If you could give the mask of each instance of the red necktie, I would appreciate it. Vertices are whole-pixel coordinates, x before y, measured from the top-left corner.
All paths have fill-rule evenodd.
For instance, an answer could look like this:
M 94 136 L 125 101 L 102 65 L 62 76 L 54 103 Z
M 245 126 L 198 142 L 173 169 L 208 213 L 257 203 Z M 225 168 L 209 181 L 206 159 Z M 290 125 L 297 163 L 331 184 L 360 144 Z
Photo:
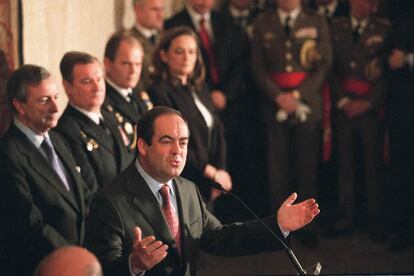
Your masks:
M 215 57 L 213 48 L 210 37 L 207 30 L 205 26 L 205 20 L 202 16 L 199 23 L 200 25 L 199 34 L 202 45 L 205 50 L 206 51 L 209 65 L 209 73 L 213 84 L 217 84 L 219 81 L 219 75 Z
M 160 190 L 163 202 L 162 205 L 162 210 L 167 221 L 170 231 L 176 242 L 176 245 L 178 250 L 181 256 L 181 241 L 180 236 L 179 221 L 173 209 L 172 203 L 171 203 L 170 199 L 169 186 L 165 183 Z

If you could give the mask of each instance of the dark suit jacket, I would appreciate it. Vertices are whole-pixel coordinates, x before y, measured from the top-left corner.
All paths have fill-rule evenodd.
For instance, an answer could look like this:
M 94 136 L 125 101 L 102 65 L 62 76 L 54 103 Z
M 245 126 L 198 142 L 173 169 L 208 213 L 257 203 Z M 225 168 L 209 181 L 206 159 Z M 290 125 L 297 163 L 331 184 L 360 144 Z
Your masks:
M 89 199 L 88 190 L 82 179 L 78 169 L 69 149 L 57 134 L 49 132 L 50 138 L 59 157 L 66 169 L 71 185 L 71 193 L 65 189 L 62 182 L 47 160 L 43 155 L 18 128 L 13 125 L 1 140 L 0 147 L 0 161 L 1 197 L 0 202 L 2 222 L 0 229 L 0 260 L 5 261 L 4 266 L 0 268 L 0 275 L 31 275 L 38 262 L 46 255 L 58 247 L 69 245 L 84 245 L 84 232 L 87 203 Z
M 56 130 L 62 134 L 69 143 L 71 147 L 76 160 L 81 163 L 78 165 L 92 167 L 95 173 L 96 178 L 99 188 L 105 184 L 110 182 L 125 168 L 129 165 L 134 156 L 133 154 L 129 153 L 125 146 L 116 124 L 111 114 L 107 113 L 106 111 L 102 111 L 105 123 L 111 134 L 110 136 L 99 126 L 82 113 L 77 110 L 70 105 L 68 105 L 59 121 Z M 91 190 L 96 191 L 97 187 L 91 187 Z
M 136 154 L 136 126 L 139 119 L 148 109 L 148 107 L 143 100 L 139 98 L 138 93 L 136 90 L 133 91 L 131 97 L 131 103 L 124 99 L 110 84 L 106 83 L 106 95 L 105 100 L 103 106 L 106 110 L 113 114 L 116 122 L 118 126 L 127 138 L 129 143 L 125 144 L 130 152 L 133 154 Z M 131 134 L 131 125 L 133 131 Z
M 204 196 L 209 196 L 210 187 L 207 180 L 203 175 L 205 167 L 208 163 L 225 170 L 226 158 L 226 147 L 224 139 L 224 128 L 218 116 L 216 115 L 209 96 L 209 93 L 205 87 L 200 91 L 196 91 L 200 100 L 214 116 L 214 127 L 210 136 L 205 120 L 201 113 L 195 104 L 194 100 L 189 89 L 179 84 L 174 85 L 167 81 L 163 81 L 160 83 L 155 83 L 149 88 L 149 92 L 153 101 L 157 105 L 164 105 L 179 110 L 187 120 L 189 124 L 191 138 L 189 142 L 186 167 L 183 172 L 183 176 L 198 184 Z
M 265 231 L 262 225 L 255 221 L 229 225 L 222 225 L 206 208 L 196 187 L 192 182 L 180 177 L 173 179 L 176 189 L 182 246 L 182 260 L 178 255 L 175 242 L 169 231 L 168 226 L 157 200 L 144 180 L 137 170 L 135 164 L 131 164 L 113 183 L 103 188 L 93 200 L 87 226 L 87 247 L 98 256 L 103 265 L 105 275 L 129 275 L 128 257 L 132 250 L 133 230 L 135 226 L 141 227 L 143 237 L 153 235 L 158 239 L 169 246 L 167 257 L 152 269 L 146 272 L 145 275 L 195 275 L 195 258 L 198 248 L 205 250 L 213 254 L 230 255 L 240 255 L 273 250 L 280 247 L 273 237 Z M 272 229 L 278 229 L 275 216 L 263 220 Z
M 275 84 L 271 77 L 271 73 L 284 73 L 291 69 L 291 72 L 306 72 L 308 75 L 298 88 L 301 94 L 301 100 L 310 107 L 311 112 L 307 121 L 314 123 L 320 121 L 322 117 L 322 88 L 331 65 L 332 59 L 332 52 L 330 36 L 326 20 L 319 16 L 302 10 L 298 16 L 291 32 L 290 37 L 286 35 L 277 13 L 273 12 L 264 12 L 257 17 L 254 24 L 253 38 L 251 47 L 252 55 L 252 65 L 255 78 L 263 96 L 262 107 L 262 118 L 264 123 L 272 125 L 275 121 L 275 117 L 278 107 L 275 102 L 276 96 L 284 92 L 282 88 Z M 314 39 L 317 43 L 317 47 L 322 56 L 322 61 L 315 69 L 306 69 L 301 62 L 300 53 L 304 43 Z M 316 34 L 316 38 L 311 34 L 314 30 Z M 290 47 L 285 46 L 287 43 Z
M 211 18 L 212 30 L 214 34 L 214 41 L 213 46 L 220 79 L 219 83 L 217 85 L 213 85 L 209 75 L 209 64 L 206 51 L 201 47 L 203 59 L 206 67 L 207 78 L 206 79 L 210 89 L 219 89 L 223 91 L 227 97 L 229 101 L 233 101 L 246 93 L 246 89 L 244 88 L 243 73 L 245 69 L 244 59 L 244 55 L 248 50 L 248 45 L 243 33 L 231 20 L 225 18 L 215 11 L 211 11 Z M 165 22 L 165 28 L 167 29 L 182 25 L 190 27 L 197 33 L 187 9 L 184 9 Z

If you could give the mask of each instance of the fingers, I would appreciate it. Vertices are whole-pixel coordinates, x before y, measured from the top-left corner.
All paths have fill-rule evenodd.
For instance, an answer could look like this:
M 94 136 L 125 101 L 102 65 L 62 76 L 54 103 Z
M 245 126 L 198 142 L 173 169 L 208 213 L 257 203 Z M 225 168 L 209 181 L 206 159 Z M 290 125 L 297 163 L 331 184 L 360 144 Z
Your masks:
M 134 234 L 134 238 L 133 245 L 136 246 L 141 240 L 142 235 L 142 231 L 141 231 L 140 227 L 134 227 L 134 231 L 133 229 Z
M 131 261 L 134 268 L 138 268 L 140 272 L 141 271 L 145 271 L 151 268 L 163 260 L 167 255 L 168 246 L 160 241 L 156 240 L 154 236 L 149 236 L 142 239 L 142 230 L 138 227 L 134 227 L 134 235 L 133 250 L 131 254 Z
M 292 205 L 295 201 L 297 198 L 297 193 L 292 193 L 284 202 L 282 205 Z

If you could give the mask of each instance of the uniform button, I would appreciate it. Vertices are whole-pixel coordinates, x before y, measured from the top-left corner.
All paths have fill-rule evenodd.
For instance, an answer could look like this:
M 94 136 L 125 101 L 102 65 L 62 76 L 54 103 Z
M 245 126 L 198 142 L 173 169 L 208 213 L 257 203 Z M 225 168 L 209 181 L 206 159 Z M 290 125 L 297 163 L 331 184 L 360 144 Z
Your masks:
M 351 61 L 350 63 L 350 67 L 353 69 L 357 68 L 356 67 L 356 62 L 355 61 Z
M 292 72 L 293 71 L 293 67 L 291 65 L 287 65 L 289 66 L 286 66 L 285 70 L 287 71 L 285 72 Z
M 288 40 L 285 42 L 285 46 L 289 48 L 292 46 L 292 42 L 289 40 Z
M 292 58 L 292 54 L 288 52 L 287 54 L 286 52 L 286 58 L 287 60 L 291 60 Z

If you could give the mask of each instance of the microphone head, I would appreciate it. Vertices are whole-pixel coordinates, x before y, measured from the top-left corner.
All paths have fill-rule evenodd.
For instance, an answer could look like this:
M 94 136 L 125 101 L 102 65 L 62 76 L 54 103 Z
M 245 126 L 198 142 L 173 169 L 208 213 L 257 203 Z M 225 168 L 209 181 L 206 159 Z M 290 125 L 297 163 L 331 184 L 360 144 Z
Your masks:
M 216 182 L 212 181 L 210 181 L 211 185 L 212 186 L 217 189 L 219 190 L 227 193 L 228 191 L 224 189 L 222 185 Z

